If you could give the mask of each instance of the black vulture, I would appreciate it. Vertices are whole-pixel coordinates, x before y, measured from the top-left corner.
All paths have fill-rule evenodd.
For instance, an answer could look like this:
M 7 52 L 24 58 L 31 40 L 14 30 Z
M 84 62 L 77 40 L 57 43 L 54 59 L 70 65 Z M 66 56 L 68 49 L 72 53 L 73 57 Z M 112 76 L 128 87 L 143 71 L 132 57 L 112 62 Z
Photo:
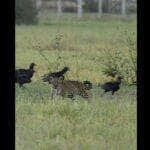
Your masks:
M 104 91 L 104 93 L 111 91 L 112 91 L 112 95 L 114 95 L 115 92 L 119 90 L 121 82 L 121 80 L 124 78 L 122 76 L 118 76 L 116 80 L 116 81 L 107 82 L 102 85 L 101 86 L 101 87 Z
M 50 82 L 49 78 L 51 77 L 56 78 L 60 78 L 61 76 L 64 80 L 64 75 L 67 71 L 71 70 L 67 67 L 65 67 L 60 71 L 51 73 L 51 72 L 42 76 L 42 81 L 45 82 L 49 82 L 50 84 L 49 80 Z
M 15 72 L 15 83 L 18 83 L 21 88 L 23 85 L 23 84 L 28 83 L 32 82 L 31 81 L 31 77 L 32 78 L 35 71 L 34 69 L 35 68 L 33 67 L 37 65 L 35 63 L 31 63 L 28 69 L 16 69 Z

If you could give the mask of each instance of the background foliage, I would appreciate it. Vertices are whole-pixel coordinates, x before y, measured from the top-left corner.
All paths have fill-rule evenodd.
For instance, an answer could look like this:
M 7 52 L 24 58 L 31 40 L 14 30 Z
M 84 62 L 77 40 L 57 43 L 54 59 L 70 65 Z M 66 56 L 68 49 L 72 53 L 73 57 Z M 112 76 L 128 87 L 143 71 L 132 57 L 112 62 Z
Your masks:
M 16 24 L 33 24 L 37 23 L 38 19 L 37 21 L 37 16 L 38 12 L 36 8 L 35 1 L 36 0 L 16 0 L 15 14 L 16 16 Z

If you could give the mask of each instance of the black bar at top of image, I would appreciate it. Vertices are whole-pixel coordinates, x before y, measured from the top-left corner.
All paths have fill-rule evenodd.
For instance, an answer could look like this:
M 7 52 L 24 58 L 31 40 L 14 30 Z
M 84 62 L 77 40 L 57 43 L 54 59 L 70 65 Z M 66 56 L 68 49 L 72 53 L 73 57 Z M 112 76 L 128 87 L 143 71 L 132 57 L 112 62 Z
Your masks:
M 137 149 L 140 150 L 145 150 L 144 143 L 144 109 L 144 73 L 144 53 L 144 1 L 142 0 L 137 0 L 137 30 L 137 50 L 138 54 L 137 61 L 137 84 L 138 82 L 137 91 Z
M 0 93 L 0 135 L 1 136 L 0 145 L 0 149 L 10 150 L 14 150 L 15 148 L 15 87 L 14 80 L 15 60 L 15 0 L 6 0 L 2 2 L 0 12 L 0 31 L 1 39 L 0 44 L 1 42 L 0 53 L 0 64 L 1 68 L 0 73 L 0 84 L 1 88 Z

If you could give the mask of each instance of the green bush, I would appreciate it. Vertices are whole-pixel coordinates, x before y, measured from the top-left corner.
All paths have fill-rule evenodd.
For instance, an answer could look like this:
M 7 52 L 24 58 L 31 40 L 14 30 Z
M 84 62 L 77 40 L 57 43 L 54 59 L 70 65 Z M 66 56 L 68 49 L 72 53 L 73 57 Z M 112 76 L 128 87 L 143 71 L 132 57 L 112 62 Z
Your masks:
M 16 0 L 15 14 L 16 16 L 16 24 L 33 24 L 37 23 L 37 14 L 38 12 L 36 8 L 35 1 L 36 0 Z
M 77 10 L 77 6 L 75 2 L 65 1 L 64 0 L 63 7 L 63 12 L 75 12 L 75 14 Z
M 98 1 L 94 0 L 94 1 L 85 0 L 83 6 L 84 11 L 87 12 L 97 12 L 98 10 Z
M 126 32 L 122 33 L 124 36 L 124 38 L 119 41 L 123 43 L 123 44 L 127 46 L 127 49 L 114 49 L 116 50 L 110 49 L 105 49 L 104 52 L 105 58 L 104 56 L 103 63 L 103 73 L 107 76 L 109 76 L 114 77 L 118 75 L 122 75 L 124 78 L 124 82 L 128 84 L 134 83 L 136 80 L 137 67 L 136 63 L 137 64 L 136 60 L 137 56 L 136 45 L 136 37 L 134 32 L 124 31 Z

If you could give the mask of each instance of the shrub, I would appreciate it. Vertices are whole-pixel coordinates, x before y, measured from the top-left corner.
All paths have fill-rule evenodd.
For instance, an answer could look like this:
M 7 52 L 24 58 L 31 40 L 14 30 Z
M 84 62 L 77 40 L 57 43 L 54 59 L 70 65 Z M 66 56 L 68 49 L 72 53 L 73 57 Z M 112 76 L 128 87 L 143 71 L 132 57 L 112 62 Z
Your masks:
M 75 2 L 65 1 L 64 0 L 63 7 L 63 11 L 66 12 L 76 12 L 77 10 L 77 6 Z
M 16 16 L 16 24 L 33 24 L 37 23 L 37 14 L 38 12 L 36 8 L 35 1 L 36 0 L 16 0 L 15 14 Z
M 84 3 L 83 8 L 85 12 L 97 12 L 98 10 L 98 1 L 94 0 L 94 1 L 85 0 Z
M 135 37 L 136 37 L 134 32 L 132 33 L 126 31 L 123 33 L 125 38 L 119 42 L 126 44 L 127 48 L 128 49 L 116 49 L 114 50 L 106 49 L 102 52 L 104 52 L 103 65 L 103 73 L 108 76 L 114 77 L 117 75 L 122 75 L 124 78 L 125 83 L 129 83 L 128 84 L 135 82 L 136 80 L 137 67 L 136 62 L 137 55 L 136 50 L 136 41 Z

